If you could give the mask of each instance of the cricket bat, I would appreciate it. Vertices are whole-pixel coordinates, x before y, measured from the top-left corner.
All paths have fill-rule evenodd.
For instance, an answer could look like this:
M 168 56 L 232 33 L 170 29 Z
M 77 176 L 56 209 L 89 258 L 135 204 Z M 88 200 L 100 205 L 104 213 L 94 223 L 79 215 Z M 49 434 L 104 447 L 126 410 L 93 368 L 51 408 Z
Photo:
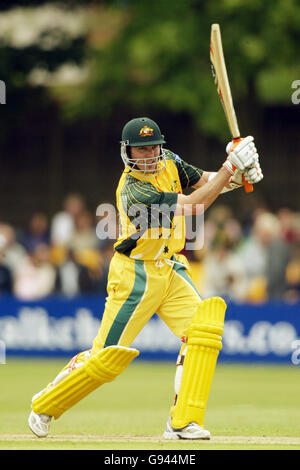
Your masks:
M 219 24 L 212 24 L 211 28 L 210 49 L 210 56 L 212 71 L 217 89 L 225 114 L 235 147 L 241 140 L 240 133 L 232 98 L 223 51 L 220 28 Z M 253 192 L 253 185 L 247 182 L 243 174 L 243 179 L 244 187 L 246 192 Z

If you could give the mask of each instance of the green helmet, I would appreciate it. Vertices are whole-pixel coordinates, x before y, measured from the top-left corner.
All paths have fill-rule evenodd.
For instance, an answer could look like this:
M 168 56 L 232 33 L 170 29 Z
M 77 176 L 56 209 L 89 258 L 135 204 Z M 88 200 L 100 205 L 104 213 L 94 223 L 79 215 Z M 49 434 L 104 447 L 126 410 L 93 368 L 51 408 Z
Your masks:
M 124 127 L 122 133 L 122 142 L 126 142 L 126 145 L 133 146 L 149 145 L 164 144 L 165 142 L 164 137 L 161 133 L 159 126 L 152 120 L 146 117 L 131 119 Z
M 155 176 L 163 170 L 166 166 L 165 161 L 164 151 L 162 150 L 162 146 L 165 142 L 164 137 L 161 133 L 159 126 L 152 120 L 146 117 L 134 118 L 125 124 L 122 132 L 121 149 L 121 156 L 125 166 L 129 166 L 134 171 L 141 173 L 141 171 L 136 168 L 136 162 L 130 156 L 129 147 L 157 145 L 161 145 L 161 150 L 159 157 L 157 157 L 157 171 L 155 172 L 147 170 L 147 163 L 146 168 L 142 173 L 146 175 L 147 174 Z M 163 160 L 164 165 L 158 163 Z M 152 162 L 153 158 L 151 158 Z

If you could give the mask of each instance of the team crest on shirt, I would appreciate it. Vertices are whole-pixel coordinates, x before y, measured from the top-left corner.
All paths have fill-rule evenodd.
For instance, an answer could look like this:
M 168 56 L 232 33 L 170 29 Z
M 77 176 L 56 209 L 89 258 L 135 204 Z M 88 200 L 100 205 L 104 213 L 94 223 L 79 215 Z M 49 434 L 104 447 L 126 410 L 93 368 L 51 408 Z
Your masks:
M 153 136 L 153 129 L 149 128 L 151 127 L 145 126 L 144 127 L 140 129 L 139 135 L 142 137 L 151 136 Z

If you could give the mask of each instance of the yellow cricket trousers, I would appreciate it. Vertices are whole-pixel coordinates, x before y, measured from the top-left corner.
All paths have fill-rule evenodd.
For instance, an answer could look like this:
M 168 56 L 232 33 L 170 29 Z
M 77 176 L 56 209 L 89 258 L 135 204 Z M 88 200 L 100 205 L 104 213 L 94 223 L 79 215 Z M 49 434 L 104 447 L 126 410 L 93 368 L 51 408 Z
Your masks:
M 119 253 L 115 253 L 111 261 L 107 288 L 108 296 L 106 300 L 105 309 L 99 331 L 93 343 L 92 355 L 107 346 L 116 345 L 129 347 L 144 326 L 155 313 L 160 317 L 177 337 L 181 338 L 186 335 L 193 316 L 201 301 L 200 295 L 183 265 L 175 262 L 179 260 L 182 264 L 182 257 L 187 262 L 181 254 L 172 258 L 175 263 L 169 260 L 147 261 L 132 259 Z

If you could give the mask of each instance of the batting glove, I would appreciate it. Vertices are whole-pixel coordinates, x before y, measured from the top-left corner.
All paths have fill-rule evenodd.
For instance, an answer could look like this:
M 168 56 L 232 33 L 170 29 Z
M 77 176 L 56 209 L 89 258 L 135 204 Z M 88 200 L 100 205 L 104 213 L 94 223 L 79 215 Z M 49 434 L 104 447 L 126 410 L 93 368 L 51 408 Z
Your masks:
M 233 143 L 232 141 L 227 145 L 226 150 L 228 153 L 228 157 L 223 166 L 233 175 L 236 169 L 243 171 L 248 168 L 254 167 L 256 161 L 256 157 L 258 158 L 257 150 L 254 144 L 254 139 L 251 135 L 241 140 L 241 141 L 238 145 L 231 150 Z
M 263 175 L 261 167 L 260 168 L 259 157 L 256 153 L 255 158 L 253 165 L 252 164 L 250 168 L 244 169 L 246 170 L 242 173 L 239 169 L 235 171 L 233 177 L 232 175 L 231 181 L 237 185 L 243 185 L 242 175 L 244 174 L 246 180 L 251 184 L 255 184 L 259 182 L 263 179 L 264 175 Z M 226 150 L 227 154 L 229 154 L 234 144 L 231 140 L 226 146 Z
M 251 184 L 255 184 L 259 182 L 263 179 L 264 175 L 263 176 L 262 170 L 259 163 L 258 155 L 257 155 L 255 163 L 251 168 L 247 168 L 244 172 L 245 179 Z

